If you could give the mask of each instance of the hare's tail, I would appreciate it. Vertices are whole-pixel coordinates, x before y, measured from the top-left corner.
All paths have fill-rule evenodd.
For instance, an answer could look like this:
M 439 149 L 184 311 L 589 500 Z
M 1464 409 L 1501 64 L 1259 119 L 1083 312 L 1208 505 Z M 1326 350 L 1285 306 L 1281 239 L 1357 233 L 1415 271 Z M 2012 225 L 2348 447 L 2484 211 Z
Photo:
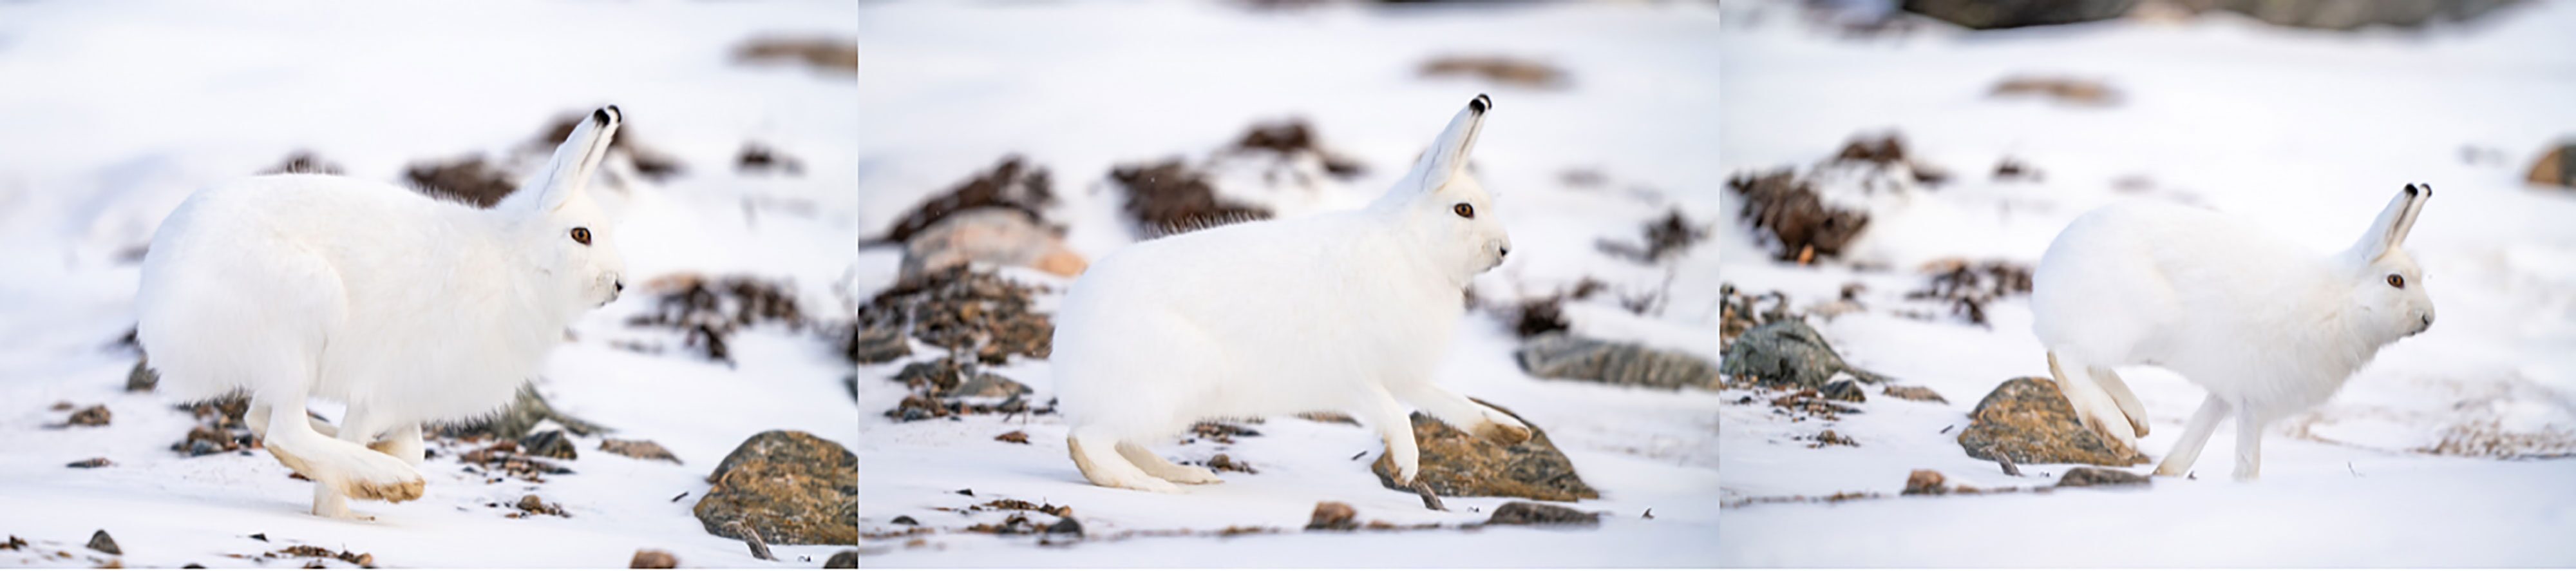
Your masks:
M 2114 438 L 2133 445 L 2135 438 L 2148 435 L 2149 431 L 2142 406 L 2123 380 L 2112 369 L 2075 363 L 2071 367 L 2062 365 L 2058 354 L 2053 351 L 2048 354 L 2050 372 L 2069 402 L 2086 423 Z M 2126 434 L 2114 427 L 2115 423 L 2125 423 L 2129 429 Z

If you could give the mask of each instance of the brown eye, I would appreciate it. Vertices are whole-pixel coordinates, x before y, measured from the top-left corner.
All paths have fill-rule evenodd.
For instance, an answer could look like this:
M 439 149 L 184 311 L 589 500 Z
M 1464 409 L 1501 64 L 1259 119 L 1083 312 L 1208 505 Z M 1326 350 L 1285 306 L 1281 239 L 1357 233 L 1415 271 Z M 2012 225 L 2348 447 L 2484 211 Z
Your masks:
M 1472 206 L 1466 203 L 1458 203 L 1453 208 L 1453 212 L 1464 218 L 1474 218 L 1474 210 Z
M 570 230 L 570 235 L 573 240 L 581 244 L 586 245 L 591 244 L 591 232 L 585 228 L 578 227 Z
M 2386 279 L 2387 283 L 2393 287 L 2403 289 L 2405 286 L 2405 280 L 2400 274 L 2389 274 Z

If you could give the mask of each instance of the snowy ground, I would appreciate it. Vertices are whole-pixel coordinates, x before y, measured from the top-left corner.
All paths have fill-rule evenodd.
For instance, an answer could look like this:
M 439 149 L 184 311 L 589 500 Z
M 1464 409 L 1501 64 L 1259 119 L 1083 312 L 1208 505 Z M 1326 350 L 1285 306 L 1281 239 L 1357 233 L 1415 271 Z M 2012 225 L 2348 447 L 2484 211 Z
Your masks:
M 1662 313 L 1636 316 L 1601 298 L 1567 307 L 1576 331 L 1716 357 L 1716 251 L 1704 246 L 1657 266 L 1628 262 L 1597 252 L 1595 239 L 1636 240 L 1645 221 L 1676 207 L 1696 221 L 1713 221 L 1723 174 L 1716 164 L 1716 14 L 1709 4 L 1390 8 L 1348 6 L 1263 13 L 1227 3 L 1157 2 L 1045 4 L 888 3 L 861 10 L 861 226 L 875 232 L 928 197 L 1016 152 L 1049 170 L 1062 203 L 1049 214 L 1069 224 L 1071 245 L 1093 260 L 1135 240 L 1115 210 L 1122 195 L 1105 180 L 1112 166 L 1182 156 L 1196 162 L 1261 120 L 1304 116 L 1326 146 L 1368 165 L 1367 174 L 1349 182 L 1267 183 L 1256 168 L 1221 171 L 1219 193 L 1294 216 L 1362 204 L 1384 189 L 1467 99 L 1485 92 L 1496 102 L 1473 162 L 1515 242 L 1511 260 L 1475 283 L 1487 300 L 1542 295 L 1592 275 L 1627 293 L 1649 292 L 1671 283 Z M 1317 501 L 1348 501 L 1360 516 L 1399 524 L 1480 522 L 1503 498 L 1452 498 L 1449 513 L 1426 511 L 1412 494 L 1382 489 L 1366 466 L 1383 448 L 1367 429 L 1281 417 L 1256 426 L 1262 436 L 1157 448 L 1164 456 L 1199 462 L 1221 451 L 1260 470 L 1171 495 L 1098 488 L 1084 482 L 1065 453 L 1063 420 L 1054 416 L 895 422 L 878 415 L 905 395 L 889 378 L 901 364 L 860 368 L 861 532 L 900 532 L 899 515 L 940 530 L 913 547 L 905 539 L 863 540 L 866 566 L 1705 566 L 1717 561 L 1716 394 L 1624 389 L 1527 377 L 1510 358 L 1516 342 L 1497 316 L 1471 312 L 1438 377 L 1440 385 L 1511 407 L 1548 432 L 1602 497 L 1570 505 L 1608 514 L 1598 530 L 1487 529 L 1315 535 L 1297 533 Z M 1214 537 L 1096 539 L 1067 547 L 1039 547 L 1036 539 L 961 532 L 1007 514 L 936 512 L 1004 498 L 1070 506 L 1095 539 L 1136 531 L 1215 531 L 1234 526 L 1285 528 L 1286 533 Z M 1570 73 L 1570 86 L 1553 91 L 1415 74 L 1428 59 L 1448 54 L 1497 54 L 1544 61 Z M 893 248 L 868 248 L 858 256 L 861 292 L 892 282 L 900 255 Z M 1040 403 L 1053 391 L 1045 361 L 1017 360 L 994 371 L 1032 386 Z M 1608 183 L 1580 188 L 1560 181 L 1577 168 L 1598 171 Z M 1028 432 L 1027 446 L 993 440 L 1014 429 Z M 1067 281 L 1018 271 L 1016 277 L 1061 288 Z
M 407 504 L 353 503 L 372 523 L 310 517 L 310 488 L 265 454 L 184 458 L 168 450 L 194 422 L 159 396 L 121 391 L 133 353 L 111 345 L 132 324 L 136 266 L 121 253 L 146 243 L 162 215 L 194 188 L 272 167 L 296 149 L 310 149 L 357 177 L 395 181 L 408 163 L 511 150 L 558 114 L 618 103 L 634 138 L 680 160 L 689 171 L 659 184 L 640 179 L 621 161 L 610 169 L 626 186 L 603 200 L 624 215 L 622 246 L 633 276 L 742 273 L 791 281 L 808 314 L 846 319 L 850 244 L 856 241 L 853 83 L 846 74 L 732 62 L 735 44 L 763 34 L 850 36 L 854 9 L 846 3 L 430 3 L 386 5 L 15 2 L 0 10 L 0 165 L 0 384 L 0 533 L 30 540 L 33 550 L 0 552 L 0 566 L 92 566 L 117 558 L 126 566 L 250 565 L 226 554 L 256 554 L 302 543 L 371 554 L 382 566 L 622 566 L 639 547 L 669 550 L 690 566 L 818 566 L 832 546 L 777 546 L 784 563 L 753 560 L 740 542 L 707 534 L 690 512 L 716 462 L 742 440 L 765 429 L 798 429 L 846 444 L 856 441 L 856 415 L 841 384 L 849 366 L 815 335 L 772 328 L 735 338 L 737 369 L 674 353 L 647 355 L 608 348 L 617 339 L 677 345 L 674 335 L 623 325 L 653 301 L 635 294 L 588 316 L 548 364 L 541 388 L 559 409 L 671 449 L 686 465 L 631 459 L 597 451 L 597 438 L 576 438 L 582 458 L 544 484 L 483 484 L 446 455 L 426 463 L 427 496 Z M 736 175 L 733 156 L 750 139 L 803 159 L 803 177 Z M 572 518 L 506 519 L 486 502 L 509 502 L 528 492 L 562 504 Z M 115 417 L 108 427 L 58 429 L 57 401 L 107 405 Z M 122 544 L 122 559 L 80 547 L 101 528 Z M 106 456 L 115 466 L 79 471 L 65 463 Z
M 1752 505 L 1725 510 L 1720 564 L 1755 566 L 2511 566 L 2575 564 L 2576 461 L 2447 456 L 2414 452 L 2455 436 L 2525 437 L 2515 454 L 2562 457 L 2576 450 L 2576 232 L 2576 193 L 2524 186 L 2522 175 L 2548 143 L 2576 133 L 2575 3 L 2518 6 L 2479 23 L 2415 33 L 2376 30 L 2350 34 L 2286 30 L 2220 14 L 2180 24 L 2114 22 L 1977 34 L 1937 27 L 1908 35 L 1850 36 L 1809 26 L 1786 3 L 1728 3 L 1723 167 L 1731 173 L 1815 163 L 1856 133 L 1899 130 L 1924 161 L 1949 169 L 1955 181 L 1937 190 L 1860 195 L 1846 185 L 1828 191 L 1875 216 L 1852 258 L 1890 269 L 1856 270 L 1844 262 L 1805 268 L 1774 262 L 1733 222 L 1717 233 L 1724 278 L 1749 292 L 1783 291 L 1799 307 L 1834 298 L 1844 283 L 1864 283 L 1866 312 L 1810 321 L 1854 364 L 1941 392 L 1948 405 L 1877 397 L 1839 422 L 1792 422 L 1759 405 L 1722 407 L 1723 493 L 1729 500 L 1874 491 L 1891 499 Z M 1954 318 L 1924 322 L 1897 313 L 1944 309 L 1901 299 L 1926 283 L 1916 266 L 1947 255 L 2035 264 L 2051 237 L 2073 216 L 2116 199 L 2183 200 L 2262 220 L 2282 234 L 2322 249 L 2347 246 L 2404 182 L 2430 182 L 2440 189 L 2408 241 L 2442 317 L 2428 333 L 2389 346 L 2330 403 L 2272 427 L 2259 483 L 2231 483 L 2232 425 L 2211 440 L 2192 480 L 2157 479 L 2150 489 L 1894 499 L 1912 469 L 1933 469 L 1980 488 L 2048 484 L 2068 466 L 2024 466 L 2022 478 L 1966 456 L 1954 440 L 1976 401 L 2007 378 L 2048 373 L 2025 296 L 1990 305 L 1991 330 Z M 2149 367 L 2126 372 L 2153 425 L 2141 451 L 2161 460 L 2204 393 L 2185 379 Z M 2106 109 L 1985 96 L 1998 79 L 2027 72 L 2097 79 L 2123 93 Z M 2015 157 L 2045 173 L 2041 182 L 1996 181 L 1987 176 L 2001 157 Z M 1811 449 L 1800 439 L 1830 427 L 1860 446 Z

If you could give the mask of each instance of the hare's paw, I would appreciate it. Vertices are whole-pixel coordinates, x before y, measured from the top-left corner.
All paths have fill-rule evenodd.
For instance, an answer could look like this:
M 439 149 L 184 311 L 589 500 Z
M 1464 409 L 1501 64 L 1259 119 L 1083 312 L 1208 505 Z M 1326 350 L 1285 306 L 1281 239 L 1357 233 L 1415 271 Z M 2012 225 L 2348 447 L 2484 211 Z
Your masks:
M 1107 481 L 1095 481 L 1094 483 L 1101 486 L 1157 493 L 1180 493 L 1180 488 L 1172 482 L 1140 473 L 1128 476 L 1113 476 L 1102 479 Z
M 1152 476 L 1175 483 L 1197 485 L 1223 483 L 1221 479 L 1212 471 L 1206 468 L 1194 466 L 1169 465 L 1160 467 L 1149 466 L 1145 467 Z
M 1507 415 L 1489 410 L 1485 415 L 1485 421 L 1471 430 L 1475 435 L 1507 446 L 1520 444 L 1532 438 L 1532 431 L 1527 425 Z
M 338 491 L 352 498 L 379 500 L 397 503 L 417 499 L 424 493 L 425 481 L 419 472 L 402 461 L 391 456 L 371 453 L 357 456 L 360 460 L 350 467 L 345 477 L 336 479 L 333 484 Z

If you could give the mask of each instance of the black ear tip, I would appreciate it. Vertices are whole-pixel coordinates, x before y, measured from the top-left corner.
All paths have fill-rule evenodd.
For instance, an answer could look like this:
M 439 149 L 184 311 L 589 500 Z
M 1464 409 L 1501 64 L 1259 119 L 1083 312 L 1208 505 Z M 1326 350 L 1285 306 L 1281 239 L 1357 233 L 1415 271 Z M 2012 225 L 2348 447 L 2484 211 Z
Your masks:
M 1480 94 L 1470 101 L 1470 107 L 1474 112 L 1481 113 L 1485 112 L 1491 108 L 1490 98 L 1484 94 Z
M 2418 189 L 2416 184 L 2409 183 L 2403 190 L 2410 196 L 2414 196 L 2418 194 Z
M 594 112 L 592 120 L 602 126 L 604 126 L 622 117 L 622 113 L 616 105 L 609 105 Z

